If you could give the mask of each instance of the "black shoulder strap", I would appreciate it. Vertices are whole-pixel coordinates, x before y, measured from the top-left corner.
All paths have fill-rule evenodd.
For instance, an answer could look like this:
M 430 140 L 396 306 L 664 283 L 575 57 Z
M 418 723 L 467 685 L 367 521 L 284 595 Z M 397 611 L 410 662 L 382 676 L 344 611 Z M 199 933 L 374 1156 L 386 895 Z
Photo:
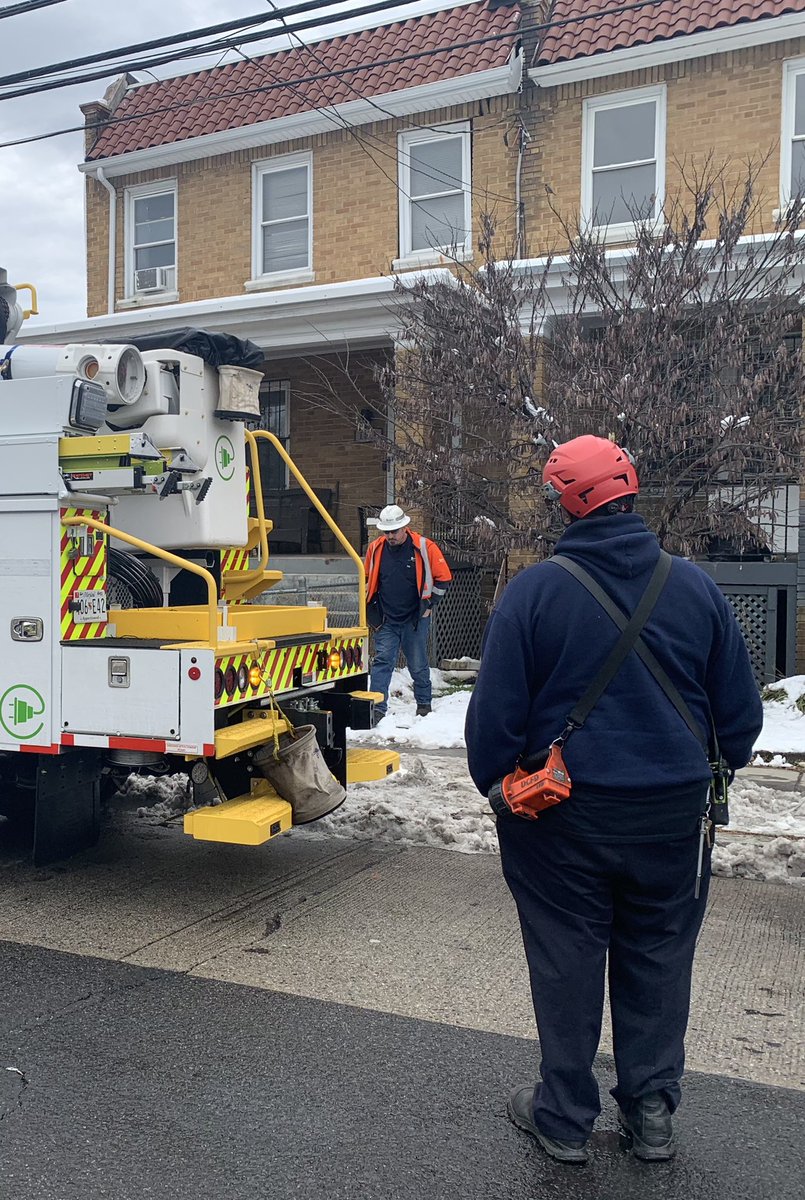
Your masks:
M 648 585 L 631 617 L 617 623 L 622 632 L 620 637 L 599 669 L 589 686 L 568 717 L 568 723 L 571 728 L 577 729 L 583 726 L 589 714 L 633 648 L 662 591 L 670 571 L 671 561 L 669 556 L 661 554 Z M 571 560 L 559 555 L 550 560 L 561 566 L 588 588 L 587 579 L 598 590 L 598 586 L 586 572 Z
M 588 691 L 579 703 L 577 709 L 584 706 L 608 663 L 618 654 L 617 670 L 632 647 L 702 747 L 707 755 L 709 751 L 708 740 L 689 707 L 664 669 L 640 636 L 641 632 L 667 578 L 673 561 L 666 552 L 661 551 L 657 566 L 647 589 L 632 617 L 629 619 L 585 569 L 563 555 L 554 555 L 549 561 L 561 567 L 579 581 L 602 607 L 613 622 L 622 632 L 622 639 L 618 642 Z M 664 574 L 648 609 L 638 625 L 637 618 L 645 606 L 663 564 Z M 619 654 L 621 644 L 629 633 L 630 643 L 623 655 Z M 603 686 L 583 713 L 586 717 L 603 690 Z M 604 688 L 614 673 L 604 682 Z

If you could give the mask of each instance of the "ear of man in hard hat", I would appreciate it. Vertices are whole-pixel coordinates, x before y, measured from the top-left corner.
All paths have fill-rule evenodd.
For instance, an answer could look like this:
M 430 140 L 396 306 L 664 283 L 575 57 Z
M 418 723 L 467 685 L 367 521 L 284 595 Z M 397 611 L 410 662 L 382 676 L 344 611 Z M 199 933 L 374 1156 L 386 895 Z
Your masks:
M 386 714 L 390 679 L 402 648 L 413 682 L 417 716 L 426 716 L 431 712 L 432 692 L 427 646 L 431 614 L 434 607 L 443 597 L 452 575 L 441 551 L 434 541 L 410 529 L 410 517 L 396 503 L 383 508 L 375 523 L 381 535 L 369 544 L 366 556 L 367 612 L 370 625 L 376 630 L 371 675 L 372 689 L 383 693 L 383 701 L 375 707 L 379 718 Z
M 584 1163 L 588 1139 L 601 1105 L 592 1067 L 600 1036 L 607 959 L 622 1144 L 647 1161 L 667 1160 L 675 1151 L 671 1116 L 680 1100 L 694 946 L 706 905 L 711 853 L 701 835 L 711 773 L 706 752 L 633 648 L 583 723 L 568 739 L 563 755 L 572 784 L 570 797 L 531 820 L 506 813 L 497 819 L 502 869 L 517 906 L 530 974 L 542 1058 L 539 1084 L 518 1087 L 509 1098 L 509 1117 L 559 1162 Z M 535 755 L 560 736 L 572 711 L 621 635 L 610 617 L 580 581 L 549 559 L 520 573 L 508 585 L 486 628 L 478 680 L 468 709 L 466 737 L 470 774 L 483 794 L 524 756 Z M 762 708 L 745 644 L 729 603 L 705 572 L 688 560 L 673 558 L 669 575 L 641 635 L 659 661 L 707 736 L 712 721 L 722 754 L 733 771 L 747 763 L 762 723 Z M 658 541 L 632 507 L 640 485 L 628 453 L 607 439 L 585 435 L 555 448 L 544 470 L 545 492 L 559 502 L 566 526 L 555 551 L 582 567 L 628 616 L 637 607 L 661 555 Z

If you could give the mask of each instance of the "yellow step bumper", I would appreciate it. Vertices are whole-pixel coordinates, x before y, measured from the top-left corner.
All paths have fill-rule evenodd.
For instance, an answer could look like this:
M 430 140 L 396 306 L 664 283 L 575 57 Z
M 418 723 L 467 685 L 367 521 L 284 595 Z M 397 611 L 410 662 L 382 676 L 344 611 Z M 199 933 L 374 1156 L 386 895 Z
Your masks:
M 275 727 L 278 734 L 285 732 L 288 727 L 284 719 L 274 719 L 268 709 L 251 710 L 248 719 L 215 731 L 215 759 L 222 759 L 259 746 L 272 740 Z
M 257 846 L 290 829 L 292 824 L 292 810 L 288 803 L 279 798 L 267 782 L 260 780 L 254 782 L 252 794 L 239 796 L 216 806 L 200 808 L 184 815 L 184 831 L 196 840 L 201 840 L 248 846 Z
M 347 780 L 348 784 L 373 781 L 382 779 L 400 769 L 400 758 L 399 753 L 389 750 L 375 749 L 349 749 L 347 753 Z

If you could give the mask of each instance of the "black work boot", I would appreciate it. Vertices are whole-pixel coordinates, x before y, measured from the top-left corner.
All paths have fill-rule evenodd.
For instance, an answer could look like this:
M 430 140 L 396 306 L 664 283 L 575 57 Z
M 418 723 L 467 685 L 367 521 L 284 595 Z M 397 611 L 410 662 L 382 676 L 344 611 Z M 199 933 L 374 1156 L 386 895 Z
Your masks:
M 587 1141 L 564 1141 L 552 1138 L 541 1131 L 535 1123 L 533 1117 L 534 1085 L 527 1085 L 516 1088 L 511 1094 L 507 1104 L 507 1116 L 518 1128 L 534 1137 L 550 1157 L 561 1163 L 577 1165 L 584 1165 L 588 1160 Z
M 631 1150 L 637 1158 L 646 1161 L 667 1161 L 674 1157 L 676 1150 L 674 1139 L 671 1113 L 662 1094 L 653 1092 L 639 1098 L 618 1111 L 621 1147 L 625 1150 Z
M 416 709 L 416 715 L 422 717 L 431 714 L 432 708 L 430 704 L 417 704 Z

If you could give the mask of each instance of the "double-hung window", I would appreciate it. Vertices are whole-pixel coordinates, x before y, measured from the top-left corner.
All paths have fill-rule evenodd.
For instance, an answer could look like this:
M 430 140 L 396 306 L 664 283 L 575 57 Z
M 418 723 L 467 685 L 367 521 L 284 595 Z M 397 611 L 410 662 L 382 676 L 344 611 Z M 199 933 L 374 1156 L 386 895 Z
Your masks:
M 442 254 L 471 254 L 471 153 L 469 124 L 462 123 L 428 130 L 407 130 L 398 136 L 400 244 L 400 260 L 432 260 Z
M 784 209 L 794 198 L 805 199 L 805 59 L 801 58 L 785 63 L 783 79 L 782 133 L 781 142 L 781 201 Z
M 596 228 L 605 228 L 610 236 L 629 235 L 636 223 L 660 219 L 664 199 L 665 169 L 665 88 L 641 89 L 589 99 L 584 102 L 583 143 L 582 213 L 586 224 Z
M 252 282 L 268 284 L 275 283 L 307 282 L 312 279 L 312 158 L 308 152 L 283 156 L 255 164 L 253 179 L 253 243 Z
M 177 182 L 173 179 L 130 188 L 125 192 L 126 214 L 126 291 L 128 296 L 152 293 L 174 293 L 176 289 L 177 267 Z

